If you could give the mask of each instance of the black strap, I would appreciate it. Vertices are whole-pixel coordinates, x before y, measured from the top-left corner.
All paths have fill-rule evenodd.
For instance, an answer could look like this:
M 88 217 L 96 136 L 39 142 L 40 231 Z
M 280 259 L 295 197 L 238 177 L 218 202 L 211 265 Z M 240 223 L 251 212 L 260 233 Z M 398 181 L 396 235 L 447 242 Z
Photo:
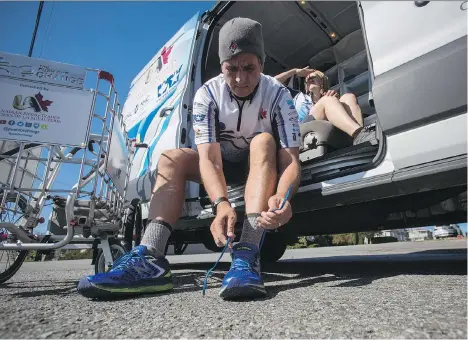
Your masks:
M 217 212 L 217 207 L 220 203 L 225 202 L 226 202 L 230 203 L 228 199 L 225 197 L 218 197 L 212 204 L 212 211 L 215 216 Z

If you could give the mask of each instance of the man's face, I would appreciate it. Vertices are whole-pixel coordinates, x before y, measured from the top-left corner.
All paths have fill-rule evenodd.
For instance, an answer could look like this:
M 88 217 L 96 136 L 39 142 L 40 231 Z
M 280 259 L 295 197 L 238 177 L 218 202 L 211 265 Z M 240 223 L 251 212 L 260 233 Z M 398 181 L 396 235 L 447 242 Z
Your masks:
M 246 97 L 252 93 L 259 82 L 261 73 L 263 69 L 259 59 L 256 55 L 249 53 L 241 53 L 226 61 L 221 66 L 222 72 L 227 83 L 233 93 L 239 97 Z
M 307 93 L 308 92 L 318 92 L 321 90 L 323 83 L 321 78 L 315 73 L 311 73 L 311 74 L 307 76 L 305 80 Z

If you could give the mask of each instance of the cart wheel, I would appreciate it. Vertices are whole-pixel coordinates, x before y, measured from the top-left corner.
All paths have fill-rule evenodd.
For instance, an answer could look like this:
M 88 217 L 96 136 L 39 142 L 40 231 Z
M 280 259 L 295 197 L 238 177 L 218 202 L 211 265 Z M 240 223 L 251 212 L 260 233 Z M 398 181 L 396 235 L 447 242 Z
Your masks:
M 133 245 L 134 239 L 134 231 L 136 212 L 136 207 L 138 203 L 139 202 L 134 200 L 126 212 L 126 217 L 122 232 L 123 238 L 124 247 L 125 247 L 127 251 L 129 251 L 133 248 L 134 244 Z
M 12 250 L 7 250 L 3 251 L 0 251 L 0 272 L 0 284 L 1 284 L 9 280 L 19 269 L 23 263 L 28 253 L 27 250 L 18 251 Z
M 99 249 L 98 252 L 96 259 L 95 266 L 95 274 L 103 273 L 108 271 L 111 268 L 107 269 L 106 270 L 106 266 L 104 254 L 102 249 Z M 111 242 L 110 240 L 110 245 L 112 256 L 114 261 L 126 253 L 126 251 L 124 247 L 118 241 L 114 240 L 112 240 Z
M 126 217 L 122 232 L 124 240 L 124 246 L 128 252 L 134 247 L 140 244 L 143 232 L 144 224 L 142 218 L 141 209 L 141 205 L 138 199 L 134 199 L 131 204 L 126 213 Z
M 0 250 L 0 284 L 5 282 L 11 278 L 19 269 L 23 263 L 28 253 L 28 250 Z M 18 193 L 12 193 L 7 196 L 4 210 L 0 212 L 0 224 L 3 222 L 17 224 L 23 216 L 26 209 L 27 203 L 26 199 L 21 194 L 18 200 L 18 208 L 15 213 L 14 205 L 15 206 Z M 12 234 L 6 229 L 0 227 L 0 243 L 14 243 L 16 238 L 14 234 Z M 0 203 L 3 197 L 3 193 L 0 193 Z

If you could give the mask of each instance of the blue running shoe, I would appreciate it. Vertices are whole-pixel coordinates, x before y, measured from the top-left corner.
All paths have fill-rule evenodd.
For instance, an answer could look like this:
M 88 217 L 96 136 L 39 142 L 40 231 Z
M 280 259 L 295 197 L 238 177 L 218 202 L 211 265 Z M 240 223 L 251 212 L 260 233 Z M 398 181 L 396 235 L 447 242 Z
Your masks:
M 106 298 L 119 297 L 140 294 L 160 292 L 164 292 L 173 289 L 172 277 L 168 262 L 164 257 L 156 258 L 148 253 L 146 246 L 141 245 L 136 247 L 130 252 L 124 255 L 115 261 L 112 268 L 109 272 L 88 276 L 80 280 L 77 289 L 80 294 L 89 298 Z
M 233 246 L 231 257 L 232 257 L 232 262 L 230 270 L 225 276 L 223 280 L 220 293 L 219 292 L 220 297 L 226 300 L 265 297 L 267 294 L 261 275 L 260 266 L 260 258 L 258 246 L 248 243 L 239 243 Z

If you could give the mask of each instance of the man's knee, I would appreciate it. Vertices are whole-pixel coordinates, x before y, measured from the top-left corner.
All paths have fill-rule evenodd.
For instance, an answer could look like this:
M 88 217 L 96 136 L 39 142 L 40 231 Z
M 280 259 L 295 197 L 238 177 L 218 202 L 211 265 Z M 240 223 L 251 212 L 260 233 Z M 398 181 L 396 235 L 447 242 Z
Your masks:
M 331 103 L 336 103 L 340 104 L 337 98 L 333 96 L 323 96 L 325 97 L 321 97 L 315 105 L 314 108 L 315 108 L 314 113 L 314 118 L 317 120 L 327 120 L 327 114 L 326 116 L 327 107 L 329 107 Z
M 262 163 L 265 162 L 271 163 L 276 161 L 276 155 L 277 151 L 276 142 L 273 136 L 269 133 L 261 133 L 253 138 L 250 144 L 250 164 L 258 162 Z
M 255 153 L 261 150 L 262 151 L 267 151 L 276 152 L 276 143 L 274 138 L 272 134 L 268 133 L 260 133 L 253 138 L 250 144 L 250 146 L 251 154 L 254 149 Z
M 357 104 L 357 99 L 355 95 L 351 93 L 347 93 L 340 97 L 340 102 L 348 104 L 348 105 L 353 104 Z
M 172 150 L 167 150 L 163 152 L 160 156 L 158 163 L 158 168 L 161 169 L 179 168 L 183 169 L 189 162 L 193 161 L 193 156 L 190 149 L 170 149 Z

